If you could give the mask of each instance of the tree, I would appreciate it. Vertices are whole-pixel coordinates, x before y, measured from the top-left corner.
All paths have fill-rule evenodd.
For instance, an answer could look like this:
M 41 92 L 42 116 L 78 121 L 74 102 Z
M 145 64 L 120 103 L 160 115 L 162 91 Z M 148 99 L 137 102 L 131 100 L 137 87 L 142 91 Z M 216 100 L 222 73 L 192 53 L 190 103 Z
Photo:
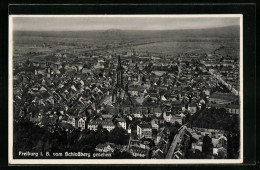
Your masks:
M 232 144 L 233 146 L 232 142 L 232 138 L 231 134 L 228 134 L 227 139 L 227 158 L 232 159 L 233 157 L 234 152 L 233 154 L 233 149 Z
M 188 86 L 184 88 L 186 89 L 184 90 L 190 91 L 192 89 L 190 88 L 192 87 Z
M 73 150 L 75 151 L 91 152 L 90 153 L 94 152 L 96 145 L 99 144 L 99 141 L 96 140 L 96 136 L 94 131 L 89 131 L 87 134 L 83 135 L 82 136 L 81 140 L 79 141 L 75 144 L 74 143 Z
M 28 66 L 29 66 L 29 64 L 31 63 L 28 58 L 25 62 L 25 65 Z
M 143 83 L 144 82 L 146 82 L 146 80 L 144 76 L 142 78 Z
M 33 151 L 35 152 L 46 151 L 46 149 L 51 149 L 52 151 L 55 149 L 59 149 L 58 145 L 59 146 L 61 146 L 60 142 L 57 136 L 60 134 L 52 134 L 44 128 L 39 128 L 41 127 L 37 126 L 30 122 L 24 122 L 26 121 L 22 122 L 14 123 L 14 132 L 13 136 L 14 140 L 14 157 L 16 158 L 18 155 L 19 151 Z
M 239 141 L 239 137 L 238 133 L 232 133 L 234 134 L 229 134 L 227 137 L 227 158 L 230 159 L 237 159 L 239 156 L 239 145 L 240 147 Z
M 181 124 L 179 124 L 176 120 L 174 123 L 174 125 L 178 130 L 181 126 Z
M 235 133 L 233 139 L 233 143 L 234 157 L 236 160 L 239 156 L 239 152 L 240 142 L 240 138 L 238 133 Z
M 78 139 L 79 138 L 81 134 L 79 133 L 81 133 L 79 129 L 75 129 L 72 133 L 69 133 L 67 137 L 68 139 L 68 144 L 71 145 L 75 144 Z
M 103 128 L 101 124 L 99 124 L 97 128 L 97 131 L 100 132 Z
M 126 145 L 128 143 L 128 139 L 129 137 L 124 129 L 120 127 L 116 127 L 109 133 L 108 138 L 108 140 L 109 142 L 121 145 Z
M 234 129 L 237 131 L 239 131 L 239 118 L 237 115 L 231 116 L 228 113 L 227 115 L 225 109 L 220 109 L 210 108 L 212 109 L 208 109 L 200 110 L 192 116 L 193 124 L 193 126 L 204 128 L 217 129 L 219 129 L 227 131 L 233 131 Z
M 171 142 L 176 134 L 178 133 L 178 129 L 174 126 L 172 126 L 171 128 L 170 126 L 170 130 L 169 141 Z
M 212 155 L 213 153 L 213 145 L 212 140 L 207 134 L 203 139 L 202 152 L 203 154 L 208 155 Z
M 226 157 L 225 152 L 221 150 L 219 150 L 217 155 L 214 157 L 217 159 L 225 159 Z
M 186 158 L 189 159 L 203 159 L 203 156 L 201 151 L 197 149 L 196 148 L 194 152 L 190 150 L 186 153 Z
M 132 159 L 133 158 L 130 153 L 125 151 L 121 152 L 120 150 L 116 149 L 115 150 L 112 155 L 112 158 L 117 159 Z

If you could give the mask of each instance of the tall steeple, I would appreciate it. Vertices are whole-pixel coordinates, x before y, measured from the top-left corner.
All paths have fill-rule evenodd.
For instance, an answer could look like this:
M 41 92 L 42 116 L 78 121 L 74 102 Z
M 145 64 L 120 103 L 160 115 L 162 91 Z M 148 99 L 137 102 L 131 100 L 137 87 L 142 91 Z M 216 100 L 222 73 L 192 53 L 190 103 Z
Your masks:
M 118 58 L 118 68 L 121 67 L 121 59 L 119 55 Z
M 123 105 L 128 103 L 131 102 L 130 97 L 128 91 L 128 86 L 127 82 L 124 86 L 123 79 L 123 77 L 124 69 L 121 64 L 121 59 L 119 55 L 118 57 L 118 64 L 116 70 L 116 82 L 114 90 L 113 88 L 112 101 L 113 105 Z
M 121 64 L 121 60 L 119 55 L 118 57 L 118 63 L 116 71 L 116 86 L 119 87 L 123 88 L 124 87 L 123 84 L 123 68 Z

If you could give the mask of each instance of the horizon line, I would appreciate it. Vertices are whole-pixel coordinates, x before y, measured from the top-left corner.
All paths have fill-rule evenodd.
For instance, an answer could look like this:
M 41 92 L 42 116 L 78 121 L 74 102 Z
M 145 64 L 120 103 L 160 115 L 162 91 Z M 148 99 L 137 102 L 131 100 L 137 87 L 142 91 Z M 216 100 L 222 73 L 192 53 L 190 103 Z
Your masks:
M 23 30 L 19 29 L 17 30 L 13 29 L 13 31 L 19 31 L 30 32 L 28 31 L 35 32 L 69 32 L 74 31 L 72 32 L 77 31 L 107 31 L 112 30 L 129 31 L 171 31 L 188 30 L 193 30 L 210 29 L 220 28 L 235 27 L 240 27 L 240 25 L 231 25 L 227 26 L 223 26 L 213 27 L 197 28 L 186 28 L 180 29 L 182 28 L 174 29 L 121 29 L 117 28 L 101 29 L 97 29 L 83 30 L 85 29 L 79 30 L 74 30 L 76 29 L 72 30 Z

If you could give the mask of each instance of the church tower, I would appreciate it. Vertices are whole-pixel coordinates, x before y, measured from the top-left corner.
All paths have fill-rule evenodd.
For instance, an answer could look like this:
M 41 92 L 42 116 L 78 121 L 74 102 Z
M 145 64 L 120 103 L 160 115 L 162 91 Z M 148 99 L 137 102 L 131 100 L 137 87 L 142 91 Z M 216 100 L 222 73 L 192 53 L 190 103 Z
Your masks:
M 124 88 L 123 83 L 123 72 L 124 70 L 121 64 L 121 60 L 119 55 L 118 57 L 118 63 L 116 71 L 116 87 L 119 88 Z
M 119 55 L 118 57 L 118 64 L 116 70 L 116 80 L 113 92 L 112 99 L 112 103 L 117 104 L 121 103 L 124 99 L 125 93 L 125 88 L 123 82 L 123 74 L 124 70 L 121 64 L 121 59 Z

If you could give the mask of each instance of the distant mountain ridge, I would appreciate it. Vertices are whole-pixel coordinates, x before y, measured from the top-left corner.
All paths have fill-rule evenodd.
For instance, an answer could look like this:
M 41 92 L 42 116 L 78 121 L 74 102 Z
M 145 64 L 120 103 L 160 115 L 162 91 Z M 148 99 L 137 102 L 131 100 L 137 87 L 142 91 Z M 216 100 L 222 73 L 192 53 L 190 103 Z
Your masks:
M 189 37 L 222 37 L 239 38 L 240 32 L 240 27 L 237 25 L 233 26 L 221 27 L 212 28 L 198 29 L 190 29 L 168 30 L 127 30 L 113 29 L 93 31 L 14 31 L 14 36 L 30 36 L 53 37 L 68 37 L 73 38 L 71 37 L 80 38 L 88 38 L 111 39 L 122 39 L 122 38 L 126 39 L 131 38 L 129 39 L 136 38 L 154 38 Z

